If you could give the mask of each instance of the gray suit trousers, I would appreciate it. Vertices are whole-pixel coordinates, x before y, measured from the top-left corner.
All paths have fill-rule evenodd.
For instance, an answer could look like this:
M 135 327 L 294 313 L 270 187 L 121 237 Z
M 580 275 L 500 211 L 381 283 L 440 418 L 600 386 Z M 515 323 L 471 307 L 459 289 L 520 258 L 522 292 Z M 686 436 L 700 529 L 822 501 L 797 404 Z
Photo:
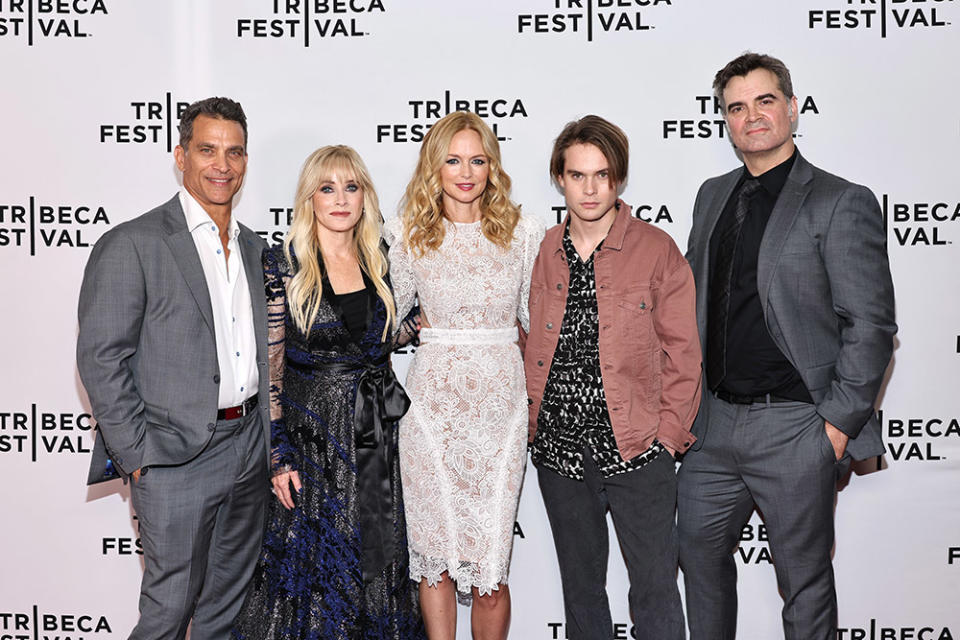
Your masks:
M 130 636 L 131 640 L 183 639 L 192 616 L 191 640 L 228 640 L 231 625 L 243 601 L 260 549 L 269 484 L 260 413 L 255 411 L 244 418 L 217 422 L 213 437 L 197 457 L 181 465 L 148 467 L 132 485 L 131 494 L 139 522 L 145 565 L 139 604 L 141 617 Z
M 836 636 L 837 603 L 831 557 L 834 540 L 834 504 L 837 476 L 845 460 L 838 463 L 821 418 L 813 405 L 799 402 L 740 405 L 725 403 L 708 392 L 709 424 L 701 450 L 687 452 L 678 474 L 678 527 L 681 565 L 685 580 L 687 615 L 691 640 L 735 640 L 737 615 L 737 569 L 733 552 L 756 503 L 766 524 L 779 589 L 784 600 L 782 617 L 786 640 L 834 640 Z

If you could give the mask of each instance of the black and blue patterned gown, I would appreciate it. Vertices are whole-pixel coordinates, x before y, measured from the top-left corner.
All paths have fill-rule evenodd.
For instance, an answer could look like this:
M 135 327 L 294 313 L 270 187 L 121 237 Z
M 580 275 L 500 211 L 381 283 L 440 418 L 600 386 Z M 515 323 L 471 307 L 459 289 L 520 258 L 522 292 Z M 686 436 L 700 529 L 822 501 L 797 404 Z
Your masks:
M 360 294 L 335 296 L 325 280 L 319 311 L 309 335 L 304 335 L 293 322 L 286 304 L 286 288 L 293 274 L 280 246 L 263 253 L 268 311 L 271 384 L 271 425 L 274 471 L 297 470 L 303 487 L 293 510 L 286 510 L 276 498 L 271 500 L 261 555 L 244 606 L 235 623 L 234 636 L 240 640 L 291 639 L 378 639 L 407 640 L 424 638 L 415 584 L 409 580 L 407 547 L 396 441 L 398 417 L 407 409 L 406 397 L 396 382 L 388 360 L 392 336 L 380 340 L 387 314 L 371 282 L 364 276 L 366 287 Z

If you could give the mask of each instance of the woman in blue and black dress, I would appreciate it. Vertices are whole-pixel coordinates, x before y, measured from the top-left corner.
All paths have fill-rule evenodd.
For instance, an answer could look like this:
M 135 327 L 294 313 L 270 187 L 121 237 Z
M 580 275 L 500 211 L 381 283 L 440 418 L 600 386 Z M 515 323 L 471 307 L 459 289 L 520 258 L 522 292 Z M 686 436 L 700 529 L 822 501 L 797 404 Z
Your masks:
M 408 579 L 408 559 L 397 450 L 397 422 L 410 405 L 389 364 L 395 310 L 381 235 L 381 215 L 372 183 L 360 157 L 348 146 L 321 147 L 306 159 L 297 186 L 293 222 L 284 244 L 264 252 L 269 334 L 273 488 L 277 498 L 271 505 L 261 555 L 245 604 L 235 624 L 234 636 L 242 640 L 286 638 L 411 640 L 424 637 L 414 583 Z

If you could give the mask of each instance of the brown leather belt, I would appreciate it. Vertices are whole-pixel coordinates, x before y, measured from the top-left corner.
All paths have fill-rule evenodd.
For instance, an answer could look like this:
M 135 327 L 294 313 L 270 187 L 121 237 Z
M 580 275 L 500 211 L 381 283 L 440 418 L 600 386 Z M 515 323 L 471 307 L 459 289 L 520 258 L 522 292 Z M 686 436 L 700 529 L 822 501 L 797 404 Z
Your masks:
M 217 421 L 227 420 L 231 420 L 243 417 L 252 412 L 258 406 L 258 395 L 255 394 L 239 405 L 218 410 L 217 417 Z

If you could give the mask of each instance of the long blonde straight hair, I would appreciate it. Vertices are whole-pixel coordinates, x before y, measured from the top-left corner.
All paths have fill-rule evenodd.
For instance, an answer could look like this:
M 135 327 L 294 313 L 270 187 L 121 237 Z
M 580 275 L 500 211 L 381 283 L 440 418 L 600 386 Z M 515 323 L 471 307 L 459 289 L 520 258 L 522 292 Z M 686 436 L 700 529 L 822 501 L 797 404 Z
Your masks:
M 395 316 L 395 303 L 387 280 L 388 262 L 381 249 L 382 219 L 377 196 L 367 168 L 355 150 L 345 145 L 334 145 L 319 148 L 306 159 L 301 170 L 296 191 L 292 223 L 283 244 L 284 252 L 288 262 L 295 271 L 287 290 L 288 307 L 295 324 L 306 336 L 316 319 L 322 295 L 323 266 L 316 256 L 321 250 L 312 200 L 314 194 L 321 184 L 335 174 L 342 180 L 353 179 L 363 191 L 363 212 L 353 234 L 355 248 L 361 268 L 374 284 L 378 295 L 385 307 L 387 316 L 381 340 L 385 340 Z
M 424 138 L 415 171 L 406 189 L 401 206 L 401 216 L 405 241 L 417 257 L 429 250 L 436 250 L 441 246 L 445 233 L 440 171 L 447 158 L 452 137 L 461 131 L 469 129 L 478 133 L 489 164 L 487 184 L 481 198 L 481 231 L 486 238 L 501 248 L 508 248 L 513 239 L 513 233 L 520 217 L 519 207 L 510 200 L 511 178 L 502 168 L 500 150 L 496 136 L 480 117 L 470 112 L 458 111 L 446 115 L 431 127 Z

